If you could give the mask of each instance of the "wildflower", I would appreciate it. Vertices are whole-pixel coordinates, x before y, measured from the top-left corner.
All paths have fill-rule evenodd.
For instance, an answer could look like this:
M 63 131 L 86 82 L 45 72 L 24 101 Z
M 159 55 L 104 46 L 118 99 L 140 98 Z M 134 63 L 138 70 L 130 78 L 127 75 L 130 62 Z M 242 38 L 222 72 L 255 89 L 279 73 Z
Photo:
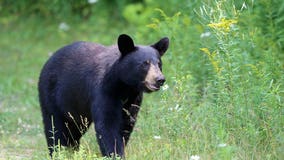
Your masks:
M 222 144 L 218 144 L 218 147 L 222 148 L 227 146 L 227 144 L 225 143 L 220 143 Z
M 230 27 L 231 27 L 238 22 L 236 21 L 238 20 L 230 19 L 232 20 L 228 20 L 224 18 L 223 18 L 219 21 L 221 22 L 213 23 L 208 24 L 208 26 L 214 29 L 226 32 L 229 32 L 230 31 Z
M 182 110 L 182 109 L 179 104 L 175 104 L 177 105 L 175 107 L 171 107 L 167 110 L 172 111 L 177 111 L 178 112 Z
M 168 89 L 169 87 L 167 84 L 163 86 L 162 89 L 164 91 Z
M 178 112 L 182 110 L 182 109 L 179 104 L 176 104 L 176 105 L 174 109 Z
M 70 28 L 68 24 L 64 22 L 61 22 L 59 25 L 59 29 L 64 31 L 68 31 Z
M 161 136 L 154 136 L 153 138 L 157 140 L 161 139 Z
M 213 66 L 216 73 L 220 74 L 220 73 L 222 69 L 220 66 L 220 63 L 216 56 L 217 55 L 216 51 L 215 51 L 211 53 L 210 52 L 208 48 L 200 48 L 200 50 L 204 52 L 208 57 L 210 61 Z
M 48 52 L 47 54 L 48 56 L 52 56 L 53 54 L 53 52 Z
M 99 1 L 97 0 L 88 0 L 89 5 L 90 4 L 93 4 Z
M 247 9 L 246 3 L 245 2 L 242 4 L 241 11 L 245 9 Z
M 201 38 L 205 38 L 210 36 L 211 34 L 211 32 L 205 32 L 201 34 L 200 37 Z
M 36 81 L 34 79 L 30 78 L 28 78 L 27 81 L 27 83 L 31 85 L 36 84 Z
M 148 24 L 147 27 L 154 29 L 158 29 L 159 27 L 157 24 L 153 23 L 152 24 Z
M 193 156 L 190 156 L 189 160 L 200 160 L 200 156 L 196 155 L 191 155 Z
M 18 125 L 22 124 L 22 119 L 20 118 L 18 118 Z

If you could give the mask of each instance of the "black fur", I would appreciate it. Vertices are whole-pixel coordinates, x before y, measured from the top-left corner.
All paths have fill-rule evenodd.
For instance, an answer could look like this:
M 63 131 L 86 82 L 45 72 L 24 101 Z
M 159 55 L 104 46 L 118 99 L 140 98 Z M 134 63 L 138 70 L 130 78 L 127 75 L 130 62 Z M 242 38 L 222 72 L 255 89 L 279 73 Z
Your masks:
M 133 40 L 128 35 L 121 35 L 118 39 L 118 46 L 116 45 L 107 47 L 102 45 L 88 42 L 77 42 L 62 48 L 55 53 L 47 62 L 44 66 L 40 75 L 38 87 L 39 91 L 39 97 L 42 113 L 45 133 L 49 150 L 51 156 L 54 151 L 55 146 L 60 145 L 78 149 L 81 136 L 86 132 L 92 122 L 94 121 L 97 138 L 103 156 L 111 156 L 111 154 L 117 154 L 124 157 L 124 148 L 128 141 L 136 121 L 137 115 L 142 101 L 143 91 L 148 91 L 143 82 L 150 66 L 145 65 L 145 61 L 151 61 L 151 63 L 157 65 L 161 63 L 160 58 L 168 48 L 169 40 L 165 38 L 151 46 L 134 46 Z

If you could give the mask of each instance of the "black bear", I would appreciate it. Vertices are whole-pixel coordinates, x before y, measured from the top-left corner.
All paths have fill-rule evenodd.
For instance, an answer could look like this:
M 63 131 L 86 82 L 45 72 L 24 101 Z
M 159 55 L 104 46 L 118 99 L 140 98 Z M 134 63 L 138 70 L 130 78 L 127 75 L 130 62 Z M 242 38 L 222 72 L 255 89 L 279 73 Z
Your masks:
M 92 122 L 94 122 L 97 139 L 103 156 L 111 156 L 115 155 L 124 156 L 124 148 L 128 141 L 136 121 L 137 116 L 142 100 L 143 92 L 151 92 L 159 90 L 165 81 L 165 77 L 162 73 L 162 63 L 161 58 L 168 48 L 169 42 L 168 38 L 163 38 L 156 43 L 150 46 L 134 45 L 133 39 L 124 33 L 118 37 L 117 45 L 107 47 L 99 44 L 87 42 L 76 42 L 59 49 L 45 64 L 40 74 L 38 87 L 39 93 L 39 97 L 43 119 L 45 134 L 51 157 L 55 149 L 55 146 L 61 145 L 75 149 L 79 149 L 79 141 L 81 137 L 87 130 Z

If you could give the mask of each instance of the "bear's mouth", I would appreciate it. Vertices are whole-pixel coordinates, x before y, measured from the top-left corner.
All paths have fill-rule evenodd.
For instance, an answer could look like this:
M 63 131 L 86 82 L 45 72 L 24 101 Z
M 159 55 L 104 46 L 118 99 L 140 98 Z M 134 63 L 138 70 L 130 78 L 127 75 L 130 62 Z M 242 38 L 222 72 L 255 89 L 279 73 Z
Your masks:
M 150 91 L 155 92 L 153 91 L 158 91 L 160 88 L 160 86 L 157 86 L 157 85 L 145 82 L 146 83 L 144 83 L 146 88 Z

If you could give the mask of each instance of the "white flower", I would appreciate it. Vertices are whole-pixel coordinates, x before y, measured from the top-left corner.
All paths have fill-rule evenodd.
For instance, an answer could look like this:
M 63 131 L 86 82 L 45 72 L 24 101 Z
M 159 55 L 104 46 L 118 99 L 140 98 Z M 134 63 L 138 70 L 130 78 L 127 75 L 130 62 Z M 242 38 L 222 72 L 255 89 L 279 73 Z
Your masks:
M 167 109 L 170 111 L 177 111 L 178 112 L 182 110 L 182 109 L 179 104 L 175 104 L 177 105 L 175 107 L 171 107 Z
M 90 4 L 93 4 L 99 1 L 97 0 L 88 0 L 89 5 Z
M 53 54 L 53 52 L 48 52 L 48 56 L 52 56 Z
M 18 124 L 22 124 L 22 119 L 20 118 L 18 118 Z
M 247 9 L 246 3 L 245 2 L 242 4 L 241 11 L 245 9 Z
M 162 89 L 164 91 L 168 89 L 169 87 L 167 84 L 163 86 Z
M 189 160 L 200 160 L 200 156 L 196 155 L 191 155 L 193 156 L 190 156 Z
M 176 110 L 180 109 L 179 108 L 179 104 L 176 104 L 175 109 Z
M 205 32 L 201 34 L 200 37 L 201 38 L 205 38 L 210 36 L 211 34 L 211 32 Z
M 70 29 L 69 25 L 64 22 L 61 22 L 59 25 L 59 29 L 65 31 L 69 30 Z
M 218 143 L 218 147 L 222 148 L 227 146 L 227 144 L 223 143 L 219 144 Z
M 157 140 L 161 139 L 161 136 L 154 136 L 153 138 Z
M 174 109 L 178 112 L 182 110 L 182 109 L 179 104 L 176 104 L 176 105 Z

